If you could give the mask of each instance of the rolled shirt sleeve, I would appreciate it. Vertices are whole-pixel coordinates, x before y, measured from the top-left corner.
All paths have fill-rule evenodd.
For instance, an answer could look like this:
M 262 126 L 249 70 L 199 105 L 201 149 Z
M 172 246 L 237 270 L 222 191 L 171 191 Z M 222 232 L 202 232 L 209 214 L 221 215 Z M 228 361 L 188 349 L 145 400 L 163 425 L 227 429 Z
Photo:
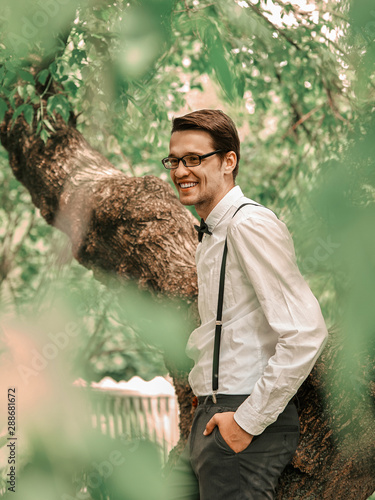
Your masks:
M 323 348 L 327 338 L 327 329 L 317 300 L 299 271 L 296 261 L 292 238 L 285 224 L 267 209 L 265 214 L 252 216 L 235 224 L 230 224 L 228 232 L 228 249 L 234 251 L 241 267 L 253 287 L 263 312 L 271 328 L 278 336 L 274 355 L 270 358 L 263 374 L 257 382 L 251 394 L 237 410 L 234 416 L 236 422 L 245 430 L 253 435 L 258 435 L 269 425 L 274 422 L 309 374 Z

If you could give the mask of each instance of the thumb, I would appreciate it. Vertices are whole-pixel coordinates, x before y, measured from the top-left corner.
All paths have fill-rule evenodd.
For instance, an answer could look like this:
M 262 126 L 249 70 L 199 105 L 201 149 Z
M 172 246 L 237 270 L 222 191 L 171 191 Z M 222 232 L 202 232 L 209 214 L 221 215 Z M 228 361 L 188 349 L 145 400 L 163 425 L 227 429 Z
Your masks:
M 212 417 L 207 424 L 205 429 L 203 433 L 204 435 L 208 435 L 211 434 L 216 425 L 217 425 L 214 420 L 215 417 Z

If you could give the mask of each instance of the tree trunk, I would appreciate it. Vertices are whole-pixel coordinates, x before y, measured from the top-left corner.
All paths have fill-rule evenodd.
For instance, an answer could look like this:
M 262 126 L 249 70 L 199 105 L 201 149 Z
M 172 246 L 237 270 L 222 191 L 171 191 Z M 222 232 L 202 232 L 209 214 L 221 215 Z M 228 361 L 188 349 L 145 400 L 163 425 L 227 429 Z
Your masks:
M 25 185 L 46 221 L 63 231 L 70 237 L 74 256 L 83 265 L 100 275 L 103 270 L 116 276 L 136 279 L 139 285 L 170 296 L 186 299 L 194 303 L 197 295 L 197 284 L 194 257 L 197 236 L 193 228 L 194 218 L 179 202 L 171 189 L 166 183 L 155 177 L 130 178 L 114 168 L 101 154 L 91 148 L 72 123 L 67 125 L 57 118 L 56 132 L 45 144 L 32 133 L 22 117 L 18 118 L 12 129 L 10 122 L 12 112 L 8 112 L 0 128 L 0 139 L 9 154 L 10 165 L 17 179 Z M 335 333 L 313 371 L 301 388 L 298 394 L 301 429 L 301 440 L 292 464 L 283 472 L 276 499 L 321 499 L 366 500 L 375 489 L 375 429 L 373 408 L 374 386 L 358 394 L 346 387 L 340 385 L 345 367 L 340 356 L 341 349 L 337 333 Z M 186 440 L 192 419 L 191 392 L 185 375 L 171 369 L 180 406 L 181 441 L 170 457 L 173 463 Z M 373 358 L 360 359 L 363 372 L 370 374 L 373 369 Z

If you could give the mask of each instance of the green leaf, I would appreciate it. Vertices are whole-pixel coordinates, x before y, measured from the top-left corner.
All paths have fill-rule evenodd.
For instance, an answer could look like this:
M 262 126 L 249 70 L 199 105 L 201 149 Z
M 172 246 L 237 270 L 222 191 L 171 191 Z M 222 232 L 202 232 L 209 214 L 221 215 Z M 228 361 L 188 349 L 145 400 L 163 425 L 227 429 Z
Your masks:
M 25 90 L 23 86 L 22 85 L 18 85 L 20 86 L 17 86 L 17 91 L 19 95 L 23 100 L 24 98 L 24 90 Z
M 49 121 L 50 120 L 44 119 L 43 122 L 50 131 L 55 132 L 56 132 L 56 131 L 52 125 Z
M 55 108 L 55 107 L 58 103 L 58 95 L 54 95 L 50 97 L 49 97 L 47 102 L 47 106 L 46 108 L 48 113 L 51 114 Z
M 29 72 L 21 69 L 18 69 L 17 72 L 20 77 L 24 80 L 30 83 L 34 84 L 35 82 L 33 75 Z
M 32 125 L 34 116 L 34 107 L 28 104 L 25 108 L 23 112 L 24 116 L 26 121 L 30 127 L 31 129 Z
M 48 69 L 44 69 L 39 73 L 37 78 L 39 82 L 43 85 L 45 84 L 49 74 L 49 70 Z
M 29 84 L 27 85 L 26 86 L 26 91 L 29 97 L 33 97 L 35 94 L 35 87 L 33 85 Z
M 43 129 L 40 134 L 40 136 L 44 143 L 46 143 L 50 135 L 48 131 L 44 129 Z
M 69 119 L 70 111 L 70 105 L 68 101 L 65 96 L 59 94 L 53 96 L 48 99 L 47 106 L 47 110 L 48 114 L 52 116 L 54 111 L 60 114 L 66 123 Z
M 15 72 L 11 71 L 6 71 L 3 83 L 4 87 L 7 87 L 12 85 L 16 80 L 17 76 Z
M 5 100 L 0 97 L 0 123 L 2 122 L 5 116 L 6 111 L 8 110 L 8 106 Z
M 50 64 L 49 69 L 52 76 L 56 79 L 60 78 L 59 77 L 58 72 L 58 67 L 56 63 L 57 62 L 54 62 Z
M 74 98 L 77 94 L 78 88 L 76 84 L 75 86 L 75 83 L 71 81 L 69 81 L 64 84 L 64 86 L 65 90 L 69 92 L 69 94 L 73 96 Z
M 24 103 L 17 107 L 14 113 L 13 114 L 12 119 L 13 125 L 18 117 L 22 114 L 27 105 Z
M 4 65 L 7 71 L 11 72 L 15 72 L 16 71 L 16 67 L 12 62 L 8 60 L 9 61 L 6 61 Z
M 65 122 L 68 122 L 70 113 L 70 106 L 68 100 L 63 96 L 58 96 L 60 97 L 59 102 L 56 108 L 56 111 L 61 115 Z
M 17 92 L 17 88 L 13 88 L 13 90 L 9 92 L 7 96 L 9 100 L 10 105 L 14 110 L 16 107 L 15 101 L 14 97 Z
M 70 61 L 70 64 L 74 63 L 81 64 L 83 59 L 84 59 L 88 56 L 87 55 L 85 50 L 74 49 L 72 52 L 72 53 L 69 63 Z

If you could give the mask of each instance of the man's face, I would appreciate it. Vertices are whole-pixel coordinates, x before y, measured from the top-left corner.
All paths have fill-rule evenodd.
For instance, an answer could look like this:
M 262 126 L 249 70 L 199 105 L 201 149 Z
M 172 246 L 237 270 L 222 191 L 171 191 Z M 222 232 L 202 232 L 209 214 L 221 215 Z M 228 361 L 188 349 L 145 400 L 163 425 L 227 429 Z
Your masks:
M 201 160 L 201 164 L 195 167 L 185 167 L 181 161 L 176 169 L 170 171 L 171 178 L 177 189 L 181 203 L 185 205 L 194 205 L 200 217 L 205 218 L 217 204 L 234 185 L 232 171 L 235 166 L 235 162 L 232 166 L 234 153 L 231 153 L 223 162 L 217 154 Z M 175 132 L 171 135 L 169 156 L 180 158 L 188 154 L 194 153 L 202 156 L 215 150 L 212 143 L 212 138 L 207 132 L 198 130 L 188 130 L 184 131 Z

